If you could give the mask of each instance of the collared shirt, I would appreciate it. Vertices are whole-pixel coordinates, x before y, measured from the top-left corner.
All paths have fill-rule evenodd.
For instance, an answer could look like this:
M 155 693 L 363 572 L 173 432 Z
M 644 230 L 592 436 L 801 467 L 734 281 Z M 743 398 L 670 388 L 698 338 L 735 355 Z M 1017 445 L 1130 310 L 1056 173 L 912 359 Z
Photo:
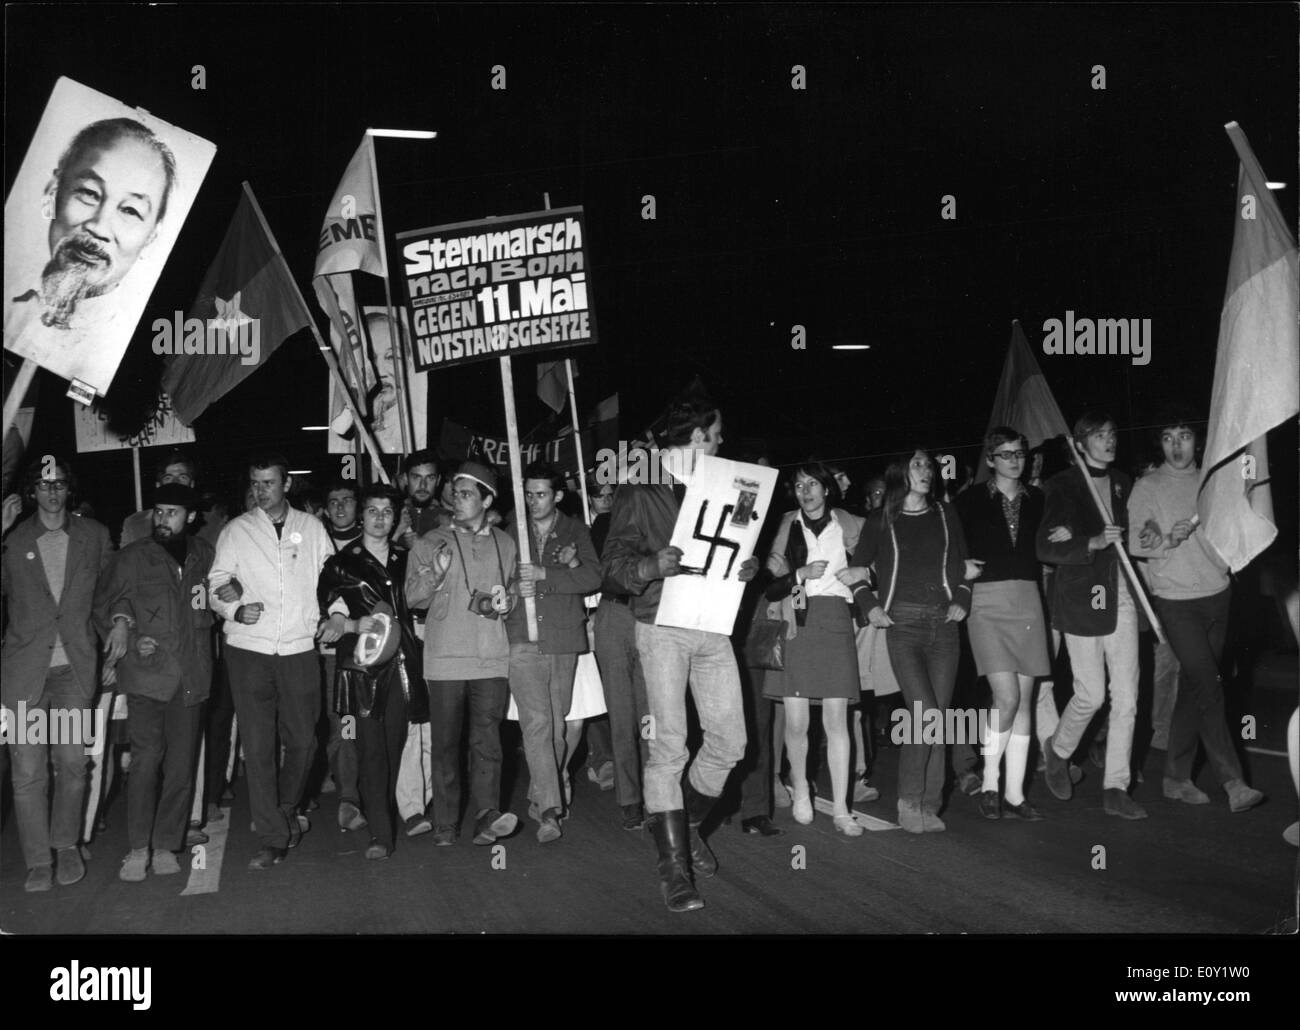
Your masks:
M 988 490 L 991 498 L 996 492 L 1001 495 L 1001 508 L 1010 534 L 1012 545 L 1016 545 L 1020 523 L 1022 502 L 1027 493 L 1024 483 L 1017 480 L 1014 495 L 1010 498 L 998 488 L 995 477 L 988 480 Z
M 66 514 L 65 521 L 60 527 L 47 530 L 37 538 L 37 544 L 45 571 L 50 590 L 56 603 L 60 602 L 66 573 L 66 566 L 69 538 L 66 526 Z M 51 656 L 50 667 L 69 664 L 66 655 L 61 637 L 57 633 Z

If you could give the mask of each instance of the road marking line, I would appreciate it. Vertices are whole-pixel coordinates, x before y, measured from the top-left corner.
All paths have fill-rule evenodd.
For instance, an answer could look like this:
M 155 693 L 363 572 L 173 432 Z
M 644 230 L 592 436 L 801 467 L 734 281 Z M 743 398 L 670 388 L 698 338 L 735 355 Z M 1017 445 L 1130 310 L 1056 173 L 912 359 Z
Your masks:
M 1275 757 L 1288 757 L 1288 753 L 1284 751 L 1273 750 L 1256 747 L 1246 747 L 1245 750 L 1250 753 Z
M 853 809 L 850 813 L 857 824 L 870 831 L 881 831 L 899 829 L 898 825 L 876 817 L 862 813 Z M 834 809 L 832 803 L 825 799 L 818 797 L 813 800 L 815 809 L 829 815 L 833 815 Z
M 210 838 L 207 844 L 198 846 L 205 848 L 205 868 L 196 868 L 192 866 L 187 884 L 180 896 L 216 893 L 219 889 L 222 861 L 230 823 L 231 808 L 221 808 L 222 818 L 219 822 L 209 822 L 206 831 Z

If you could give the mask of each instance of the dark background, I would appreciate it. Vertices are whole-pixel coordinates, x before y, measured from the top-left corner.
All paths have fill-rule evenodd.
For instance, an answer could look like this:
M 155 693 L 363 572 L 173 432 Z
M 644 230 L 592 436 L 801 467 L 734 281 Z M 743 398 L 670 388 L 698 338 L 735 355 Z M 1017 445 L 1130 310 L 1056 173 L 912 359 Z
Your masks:
M 1106 406 L 1124 428 L 1146 426 L 1168 399 L 1206 412 L 1232 235 L 1238 160 L 1221 126 L 1239 120 L 1267 174 L 1290 185 L 1275 195 L 1292 225 L 1296 214 L 1297 8 L 1289 5 L 1154 6 L 626 7 L 137 6 L 6 7 L 6 189 L 11 183 L 56 78 L 63 74 L 217 143 L 217 156 L 105 402 L 122 428 L 137 426 L 156 391 L 163 360 L 150 352 L 152 318 L 188 309 L 234 209 L 241 180 L 249 180 L 308 300 L 314 247 L 326 207 L 366 126 L 438 129 L 436 142 L 377 140 L 386 233 L 500 214 L 579 204 L 585 207 L 600 344 L 576 350 L 580 411 L 618 391 L 624 437 L 635 436 L 696 373 L 725 411 L 729 452 L 764 446 L 778 463 L 814 454 L 840 460 L 859 477 L 892 450 L 919 445 L 949 450 L 977 443 L 987 420 L 1013 317 L 1020 319 L 1067 420 L 1088 406 Z M 304 331 L 196 422 L 205 486 L 236 493 L 249 450 L 272 445 L 322 481 L 333 467 L 322 434 L 298 428 L 326 421 L 326 369 Z M 1152 318 L 1153 360 L 1141 368 L 1123 356 L 1041 356 L 1042 322 L 1070 310 L 1091 318 Z M 431 376 L 430 442 L 444 417 L 504 436 L 497 363 L 493 360 Z M 81 457 L 82 494 L 114 531 L 133 503 L 128 452 Z M 32 453 L 75 449 L 66 384 L 44 374 Z M 1278 515 L 1295 524 L 1295 420 L 1271 436 Z M 521 430 L 549 415 L 533 391 L 535 358 L 514 361 Z M 1119 460 L 1132 467 L 1148 457 L 1148 433 L 1126 433 Z M 807 327 L 807 351 L 790 349 L 791 325 Z M 940 220 L 942 195 L 957 197 L 957 220 Z M 506 66 L 507 90 L 491 90 L 492 66 Z M 806 66 L 807 90 L 791 89 L 793 64 Z M 644 194 L 655 195 L 657 220 L 641 219 Z M 190 89 L 196 64 L 206 68 L 207 90 Z M 146 485 L 163 451 L 144 451 Z M 841 342 L 870 343 L 867 352 L 831 352 Z M 1096 64 L 1105 65 L 1106 90 L 1090 87 Z

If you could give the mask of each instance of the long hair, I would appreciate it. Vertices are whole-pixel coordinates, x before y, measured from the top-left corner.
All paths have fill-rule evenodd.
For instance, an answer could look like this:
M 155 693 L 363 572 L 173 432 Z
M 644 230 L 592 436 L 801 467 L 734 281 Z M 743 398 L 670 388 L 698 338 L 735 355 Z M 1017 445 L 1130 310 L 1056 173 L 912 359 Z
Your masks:
M 886 490 L 882 507 L 884 526 L 891 526 L 902 509 L 910 487 L 908 471 L 912 458 L 918 453 L 923 454 L 930 463 L 934 465 L 933 459 L 924 448 L 917 447 L 899 454 L 893 458 L 885 469 L 884 478 Z M 930 496 L 934 496 L 933 479 Z

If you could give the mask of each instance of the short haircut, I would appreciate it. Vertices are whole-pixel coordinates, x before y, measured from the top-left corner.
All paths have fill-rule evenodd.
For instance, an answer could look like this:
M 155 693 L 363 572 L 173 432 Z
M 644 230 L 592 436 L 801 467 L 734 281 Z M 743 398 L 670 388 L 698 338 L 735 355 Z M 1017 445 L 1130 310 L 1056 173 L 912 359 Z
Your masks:
M 790 486 L 792 494 L 799 475 L 802 474 L 819 482 L 825 491 L 825 502 L 828 507 L 837 503 L 841 500 L 839 487 L 835 477 L 835 470 L 818 460 L 810 459 L 794 466 L 790 475 Z
M 390 485 L 379 481 L 355 490 L 359 508 L 363 509 L 370 500 L 385 500 L 390 501 L 395 512 L 400 511 L 403 503 L 403 498 L 400 492 Z
M 74 471 L 68 461 L 60 456 L 54 455 L 53 468 L 57 470 L 68 483 L 68 498 L 67 505 L 69 510 L 76 505 L 77 478 Z M 46 478 L 44 472 L 48 464 L 45 457 L 30 464 L 24 477 L 24 493 L 34 493 L 36 484 Z
M 249 463 L 250 469 L 260 471 L 278 467 L 282 476 L 282 482 L 287 482 L 289 476 L 288 461 L 281 453 L 268 451 L 256 454 L 251 457 Z
M 1023 442 L 1027 451 L 1029 442 L 1023 435 L 1013 428 L 1004 425 L 995 427 L 988 432 L 984 439 L 984 450 L 987 455 L 992 456 L 1002 444 L 1018 441 Z
M 551 463 L 539 460 L 529 463 L 523 470 L 521 478 L 525 482 L 531 479 L 542 480 L 547 480 L 554 492 L 558 493 L 566 489 L 566 476 Z
M 1153 429 L 1154 442 L 1159 446 L 1164 432 L 1171 429 L 1186 428 L 1192 431 L 1196 436 L 1198 443 L 1203 441 L 1202 427 L 1205 423 L 1205 419 L 1195 417 L 1192 412 L 1179 409 L 1169 409 L 1160 413 Z
M 1076 444 L 1081 444 L 1085 439 L 1108 423 L 1115 425 L 1115 420 L 1106 412 L 1094 409 L 1084 412 L 1075 423 L 1072 432 L 1072 438 Z
M 180 449 L 172 449 L 155 467 L 155 483 L 160 483 L 169 466 L 182 464 L 187 467 L 192 481 L 197 482 L 198 478 L 198 467 L 196 461 Z
M 718 418 L 720 411 L 707 397 L 699 394 L 691 394 L 678 397 L 671 404 L 661 432 L 661 440 L 668 446 L 680 446 L 690 442 L 693 433 L 696 428 L 706 431 Z
M 327 485 L 325 496 L 328 499 L 329 494 L 340 491 L 347 491 L 352 493 L 354 500 L 360 502 L 361 494 L 361 489 L 356 480 L 344 479 L 340 477 L 334 479 Z
M 403 475 L 408 475 L 414 467 L 426 464 L 434 466 L 440 476 L 443 470 L 433 451 L 427 448 L 423 448 L 414 451 L 405 457 L 402 463 L 401 470 Z
M 169 147 L 149 129 L 139 122 L 128 118 L 114 118 L 95 122 L 80 130 L 60 157 L 55 173 L 56 180 L 61 191 L 64 178 L 77 158 L 88 149 L 107 149 L 123 139 L 131 139 L 150 147 L 158 156 L 163 164 L 165 180 L 163 195 L 159 200 L 155 223 L 161 223 L 166 215 L 169 199 L 176 181 L 176 160 Z
M 486 502 L 490 498 L 496 498 L 494 492 L 477 480 L 467 477 L 460 477 L 452 476 L 452 482 L 457 478 L 467 478 L 472 485 L 476 488 L 480 496 L 480 499 Z

